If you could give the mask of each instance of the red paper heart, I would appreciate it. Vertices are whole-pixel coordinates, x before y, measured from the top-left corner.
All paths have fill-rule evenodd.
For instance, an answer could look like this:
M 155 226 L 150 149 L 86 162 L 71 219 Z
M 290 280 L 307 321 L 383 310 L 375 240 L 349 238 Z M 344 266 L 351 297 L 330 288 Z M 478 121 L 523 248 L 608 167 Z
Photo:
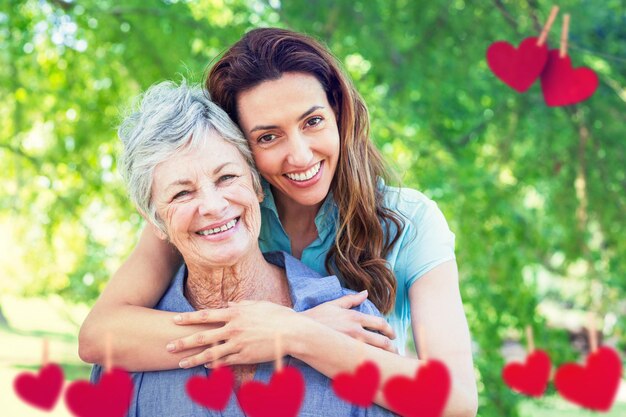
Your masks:
M 129 409 L 133 393 L 133 382 L 129 374 L 121 369 L 114 369 L 109 372 L 104 373 L 98 383 L 92 384 L 88 381 L 78 380 L 69 385 L 65 394 L 65 401 L 68 408 L 73 414 L 79 417 L 124 417 Z
M 213 370 L 210 375 L 206 377 L 198 376 L 194 376 L 189 379 L 186 384 L 186 392 L 193 401 L 207 408 L 221 411 L 227 406 L 232 390 L 234 382 L 234 375 L 230 368 L 223 366 Z
M 42 367 L 36 375 L 25 372 L 18 375 L 14 381 L 14 389 L 16 393 L 22 400 L 30 405 L 50 412 L 54 407 L 61 393 L 64 379 L 63 371 L 61 367 L 55 364 L 49 364 Z
M 620 357 L 613 349 L 606 347 L 601 347 L 588 356 L 584 367 L 577 364 L 563 364 L 557 371 L 555 377 L 555 386 L 560 395 L 567 400 L 588 409 L 605 412 L 609 411 L 615 399 L 621 378 L 622 368 Z
M 512 389 L 529 396 L 536 397 L 542 396 L 546 389 L 550 375 L 551 366 L 551 362 L 547 353 L 541 350 L 536 350 L 528 356 L 523 364 L 517 363 L 510 363 L 503 368 L 502 377 L 505 383 Z
M 262 383 L 257 381 L 251 381 L 243 384 L 238 392 L 237 396 L 242 409 L 248 417 L 295 417 L 298 413 L 304 398 L 305 387 L 303 378 L 299 370 L 293 367 L 286 366 L 280 371 L 274 373 L 268 385 Z
M 565 106 L 574 104 L 585 100 L 591 97 L 594 93 L 598 86 L 598 78 L 595 72 L 589 68 L 585 67 L 573 68 L 569 55 L 561 58 L 559 50 L 555 49 L 549 52 L 547 63 L 541 77 L 541 85 L 545 101 L 548 106 Z
M 487 62 L 492 72 L 501 80 L 506 84 L 517 91 L 522 93 L 529 89 L 536 79 L 540 76 L 548 58 L 548 49 L 545 43 L 541 46 L 537 46 L 537 38 L 533 37 L 529 37 L 522 41 L 517 49 L 512 45 L 504 41 L 498 41 L 491 44 L 488 49 L 486 54 Z
M 419 367 L 413 379 L 402 376 L 393 377 L 384 385 L 383 392 L 385 397 L 392 410 L 405 417 L 441 417 L 449 395 L 451 382 L 447 367 L 442 362 L 431 359 Z
M 368 407 L 372 405 L 374 397 L 379 386 L 380 380 L 380 371 L 374 362 L 366 361 L 357 368 L 354 374 L 346 373 L 341 373 L 336 376 L 332 382 L 332 386 L 334 391 L 338 397 L 350 403 L 363 407 Z

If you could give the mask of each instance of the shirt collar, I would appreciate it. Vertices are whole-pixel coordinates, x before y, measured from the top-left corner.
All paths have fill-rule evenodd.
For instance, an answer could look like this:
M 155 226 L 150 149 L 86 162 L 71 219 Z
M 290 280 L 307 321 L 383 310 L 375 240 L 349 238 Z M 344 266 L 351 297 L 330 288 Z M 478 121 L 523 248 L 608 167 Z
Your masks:
M 334 199 L 332 189 L 326 197 L 315 218 L 315 222 L 318 233 L 321 239 L 325 239 L 329 233 L 334 233 L 335 225 L 338 220 L 338 208 Z M 275 200 L 270 185 L 266 180 L 262 178 L 261 181 L 264 197 L 263 201 L 260 203 L 262 208 L 265 208 L 271 211 L 279 222 L 280 224 L 280 219 L 278 214 Z
M 325 302 L 337 299 L 343 295 L 343 291 L 338 279 L 334 275 L 324 277 L 294 257 L 283 251 L 272 252 L 264 253 L 265 259 L 269 262 L 285 269 L 285 273 L 288 281 L 290 294 L 293 305 L 293 311 L 300 312 L 309 309 Z
M 322 303 L 336 299 L 343 295 L 342 289 L 336 276 L 323 277 L 315 271 L 305 265 L 297 259 L 283 251 L 263 253 L 268 262 L 285 269 L 285 274 L 287 279 L 294 312 L 298 312 L 306 310 Z M 168 292 L 162 301 L 166 303 L 176 302 L 177 311 L 186 312 L 195 311 L 184 295 L 184 286 L 188 271 L 184 263 L 176 275 Z
M 261 208 L 266 208 L 274 213 L 277 219 L 279 218 L 275 201 L 270 185 L 265 179 L 261 177 L 261 181 L 262 189 L 264 196 L 263 200 L 260 204 Z

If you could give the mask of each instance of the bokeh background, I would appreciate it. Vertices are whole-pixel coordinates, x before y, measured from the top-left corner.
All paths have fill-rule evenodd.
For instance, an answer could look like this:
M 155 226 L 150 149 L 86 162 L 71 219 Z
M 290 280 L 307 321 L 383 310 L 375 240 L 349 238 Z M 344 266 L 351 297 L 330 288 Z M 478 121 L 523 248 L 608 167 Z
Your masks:
M 16 400 L 10 386 L 16 373 L 39 366 L 42 337 L 51 340 L 51 359 L 63 364 L 68 379 L 85 378 L 90 368 L 80 363 L 76 351 L 77 328 L 108 279 L 134 245 L 143 223 L 129 202 L 115 164 L 120 148 L 115 131 L 120 115 L 138 93 L 159 80 L 186 78 L 200 82 L 210 62 L 249 29 L 262 26 L 288 27 L 311 34 L 326 43 L 341 60 L 370 107 L 373 138 L 396 175 L 396 183 L 418 189 L 437 201 L 456 234 L 462 293 L 474 343 L 474 358 L 480 393 L 480 416 L 585 416 L 590 414 L 560 400 L 551 385 L 544 399 L 528 399 L 509 391 L 499 376 L 506 361 L 525 357 L 524 326 L 532 325 L 536 345 L 549 351 L 555 364 L 585 359 L 587 310 L 596 312 L 604 342 L 624 352 L 626 345 L 626 4 L 625 0 L 560 0 L 561 13 L 548 37 L 551 47 L 558 47 L 563 12 L 571 13 L 569 53 L 575 66 L 588 66 L 597 72 L 601 84 L 591 100 L 565 108 L 546 108 L 538 82 L 525 94 L 516 93 L 495 78 L 486 65 L 485 52 L 491 42 L 505 39 L 517 45 L 524 37 L 538 35 L 553 3 L 545 0 L 314 0 L 303 1 L 257 0 L 1 0 L 0 9 L 0 391 L 3 415 L 42 415 Z M 626 415 L 626 392 L 622 389 L 610 415 Z M 67 415 L 61 403 L 53 414 Z

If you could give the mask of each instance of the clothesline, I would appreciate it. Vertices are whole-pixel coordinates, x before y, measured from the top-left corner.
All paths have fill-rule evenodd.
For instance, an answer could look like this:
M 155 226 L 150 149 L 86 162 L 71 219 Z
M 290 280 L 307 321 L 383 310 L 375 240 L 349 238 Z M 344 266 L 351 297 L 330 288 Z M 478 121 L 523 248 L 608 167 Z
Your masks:
M 568 45 L 571 49 L 594 55 L 609 60 L 617 62 L 626 63 L 626 56 L 618 56 L 597 51 L 583 46 L 572 40 L 568 40 Z M 502 2 L 502 0 L 494 0 L 495 6 L 512 27 L 513 26 L 519 34 L 520 23 L 507 9 Z M 547 35 L 553 41 L 552 44 L 558 45 L 560 41 L 558 34 Z

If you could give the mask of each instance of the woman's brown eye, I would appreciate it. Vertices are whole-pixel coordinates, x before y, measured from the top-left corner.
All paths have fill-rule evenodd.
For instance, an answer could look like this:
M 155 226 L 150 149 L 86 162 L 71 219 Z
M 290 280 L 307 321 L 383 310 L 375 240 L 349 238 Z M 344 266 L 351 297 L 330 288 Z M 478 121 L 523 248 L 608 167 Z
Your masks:
M 311 126 L 315 126 L 319 124 L 323 120 L 321 117 L 317 116 L 312 118 L 307 121 L 307 125 Z
M 271 134 L 267 134 L 269 135 L 265 135 L 258 138 L 257 142 L 263 144 L 269 143 L 275 139 L 275 135 Z

